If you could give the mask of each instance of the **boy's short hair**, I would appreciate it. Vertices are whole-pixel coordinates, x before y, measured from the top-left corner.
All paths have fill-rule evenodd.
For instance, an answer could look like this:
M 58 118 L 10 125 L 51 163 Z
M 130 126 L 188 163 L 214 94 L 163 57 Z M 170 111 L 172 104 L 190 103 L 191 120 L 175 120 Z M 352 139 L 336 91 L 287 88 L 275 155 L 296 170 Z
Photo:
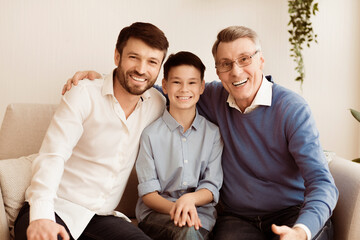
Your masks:
M 146 44 L 151 47 L 163 51 L 164 53 L 164 59 L 166 55 L 169 45 L 168 41 L 165 35 L 159 28 L 154 25 L 150 23 L 139 22 L 135 22 L 129 26 L 122 29 L 119 34 L 117 41 L 116 46 L 117 51 L 121 54 L 129 38 L 133 37 L 134 38 L 142 40 Z
M 168 75 L 171 68 L 174 67 L 182 65 L 187 65 L 192 66 L 199 70 L 201 75 L 201 80 L 205 79 L 204 78 L 204 73 L 206 68 L 199 57 L 194 54 L 190 52 L 184 51 L 180 51 L 179 53 L 173 54 L 170 55 L 164 64 L 164 79 L 166 80 L 168 79 Z

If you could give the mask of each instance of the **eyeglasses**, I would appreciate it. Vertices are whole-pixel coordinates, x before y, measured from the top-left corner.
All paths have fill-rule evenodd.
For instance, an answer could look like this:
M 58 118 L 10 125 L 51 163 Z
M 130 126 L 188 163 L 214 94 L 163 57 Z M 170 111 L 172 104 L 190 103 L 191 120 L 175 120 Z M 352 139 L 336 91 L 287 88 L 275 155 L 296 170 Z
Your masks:
M 240 67 L 244 67 L 250 65 L 252 62 L 252 58 L 261 50 L 256 50 L 254 54 L 250 55 L 242 55 L 238 58 L 233 61 L 229 60 L 224 60 L 217 63 L 215 67 L 219 73 L 227 72 L 231 70 L 233 68 L 233 64 L 234 62 Z

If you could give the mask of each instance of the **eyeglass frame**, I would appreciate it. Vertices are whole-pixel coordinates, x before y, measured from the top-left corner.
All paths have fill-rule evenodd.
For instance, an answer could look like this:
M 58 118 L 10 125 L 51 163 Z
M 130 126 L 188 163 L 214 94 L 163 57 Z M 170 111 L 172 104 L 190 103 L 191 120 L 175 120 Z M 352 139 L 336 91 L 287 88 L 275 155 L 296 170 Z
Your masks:
M 252 58 L 258 53 L 260 52 L 259 48 L 258 50 L 256 50 L 253 54 L 249 56 L 245 54 L 234 60 L 228 62 L 231 62 L 231 68 L 229 70 L 223 71 L 219 71 L 218 66 L 220 63 L 215 64 L 215 67 L 219 73 L 222 73 L 231 71 L 233 69 L 234 63 L 236 63 L 238 67 L 245 67 L 251 64 L 252 64 Z M 244 55 L 250 59 L 251 59 L 251 60 L 248 64 L 244 65 L 240 65 L 238 62 L 238 58 L 239 59 L 244 57 Z

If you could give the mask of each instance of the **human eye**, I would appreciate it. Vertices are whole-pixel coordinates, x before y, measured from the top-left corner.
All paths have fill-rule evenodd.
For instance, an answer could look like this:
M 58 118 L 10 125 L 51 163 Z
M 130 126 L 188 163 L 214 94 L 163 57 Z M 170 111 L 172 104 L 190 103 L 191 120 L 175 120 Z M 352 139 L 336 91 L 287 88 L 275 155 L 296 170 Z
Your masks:
M 176 84 L 180 84 L 180 81 L 176 80 L 172 80 L 171 83 Z
M 220 63 L 221 68 L 222 67 L 225 67 L 226 68 L 231 66 L 232 64 L 232 62 L 230 61 L 224 61 Z
M 149 62 L 150 64 L 155 66 L 159 64 L 159 62 L 155 60 L 150 60 Z
M 238 61 L 241 65 L 242 64 L 246 63 L 250 58 L 251 57 L 245 55 L 240 57 L 239 56 Z

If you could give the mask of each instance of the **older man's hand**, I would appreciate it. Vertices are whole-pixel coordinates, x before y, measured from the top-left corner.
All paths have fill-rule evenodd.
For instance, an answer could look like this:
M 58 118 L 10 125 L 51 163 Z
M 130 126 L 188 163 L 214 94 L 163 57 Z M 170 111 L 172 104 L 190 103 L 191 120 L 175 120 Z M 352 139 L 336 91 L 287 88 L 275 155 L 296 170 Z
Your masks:
M 274 224 L 272 226 L 272 231 L 276 234 L 280 236 L 280 240 L 307 240 L 307 236 L 305 231 L 301 228 L 297 227 L 291 228 L 287 226 L 278 226 Z
M 92 80 L 97 79 L 102 77 L 101 74 L 98 73 L 94 71 L 78 71 L 80 72 L 76 72 L 72 78 L 68 79 L 64 86 L 62 90 L 62 95 L 63 95 L 68 91 L 71 89 L 72 85 L 76 86 L 79 83 L 77 82 L 86 78 Z

